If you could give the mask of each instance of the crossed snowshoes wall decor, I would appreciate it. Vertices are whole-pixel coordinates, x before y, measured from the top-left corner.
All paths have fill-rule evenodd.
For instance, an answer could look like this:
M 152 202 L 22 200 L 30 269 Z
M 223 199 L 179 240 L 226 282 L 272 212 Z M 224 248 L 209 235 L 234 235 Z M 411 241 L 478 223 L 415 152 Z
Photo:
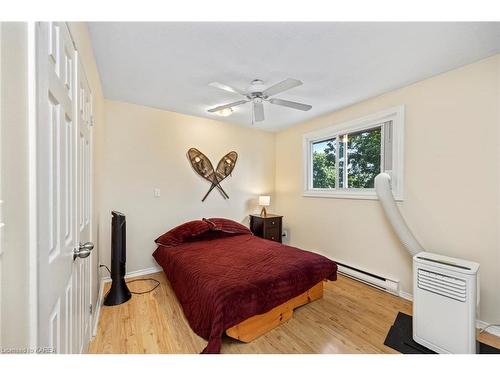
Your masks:
M 186 152 L 192 166 L 196 173 L 206 180 L 211 182 L 211 186 L 203 198 L 202 202 L 206 199 L 210 192 L 216 187 L 225 199 L 229 199 L 229 197 L 220 184 L 226 177 L 230 176 L 235 166 L 238 156 L 238 154 L 233 150 L 221 158 L 215 170 L 209 158 L 196 148 L 191 148 Z

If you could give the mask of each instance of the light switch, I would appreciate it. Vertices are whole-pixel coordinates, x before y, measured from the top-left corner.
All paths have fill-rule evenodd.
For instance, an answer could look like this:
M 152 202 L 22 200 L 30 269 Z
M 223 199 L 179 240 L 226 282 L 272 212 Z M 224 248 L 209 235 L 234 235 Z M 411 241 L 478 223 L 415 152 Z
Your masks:
M 159 188 L 155 188 L 154 191 L 154 197 L 160 197 L 161 193 Z

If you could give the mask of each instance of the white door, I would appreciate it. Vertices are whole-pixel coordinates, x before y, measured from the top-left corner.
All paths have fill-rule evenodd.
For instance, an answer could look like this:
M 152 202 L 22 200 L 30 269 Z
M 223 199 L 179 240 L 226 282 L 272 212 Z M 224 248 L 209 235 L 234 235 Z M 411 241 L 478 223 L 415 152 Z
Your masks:
M 92 97 L 86 75 L 82 65 L 78 60 L 77 79 L 77 151 L 77 205 L 77 210 L 78 214 L 77 223 L 77 234 L 80 244 L 90 243 L 91 235 L 91 154 L 92 147 L 91 143 Z M 75 272 L 77 283 L 74 283 L 78 301 L 78 312 L 79 318 L 77 322 L 77 327 L 79 338 L 79 352 L 84 352 L 90 339 L 91 328 L 91 323 L 90 319 L 91 315 L 90 307 L 91 303 L 91 255 L 86 258 L 79 258 L 75 263 L 76 268 Z
M 76 52 L 66 23 L 38 23 L 36 29 L 37 57 L 37 204 L 38 266 L 38 301 L 37 334 L 38 346 L 51 348 L 58 353 L 79 353 L 86 346 L 85 321 L 90 313 L 83 296 L 86 285 L 91 279 L 85 274 L 85 262 L 74 256 L 74 252 L 87 253 L 91 246 L 87 244 L 87 250 L 80 246 L 80 211 L 87 207 L 80 203 L 80 191 L 87 191 L 80 183 L 87 183 L 80 178 L 80 166 L 83 162 L 86 149 L 80 153 L 77 92 L 76 69 Z

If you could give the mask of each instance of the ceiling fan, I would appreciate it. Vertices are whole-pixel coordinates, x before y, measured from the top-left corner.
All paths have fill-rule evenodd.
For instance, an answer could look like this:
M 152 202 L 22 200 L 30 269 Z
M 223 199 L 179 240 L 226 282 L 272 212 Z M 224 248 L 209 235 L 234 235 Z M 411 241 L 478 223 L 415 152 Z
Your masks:
M 211 113 L 223 113 L 226 111 L 232 112 L 232 108 L 244 104 L 251 102 L 253 107 L 253 111 L 252 122 L 259 122 L 265 120 L 263 103 L 266 102 L 299 110 L 306 111 L 310 110 L 313 106 L 305 104 L 271 97 L 275 95 L 303 84 L 300 80 L 289 78 L 265 89 L 263 80 L 258 79 L 252 80 L 250 87 L 246 90 L 242 90 L 217 82 L 213 82 L 208 85 L 210 86 L 243 96 L 245 99 L 212 108 L 207 111 Z

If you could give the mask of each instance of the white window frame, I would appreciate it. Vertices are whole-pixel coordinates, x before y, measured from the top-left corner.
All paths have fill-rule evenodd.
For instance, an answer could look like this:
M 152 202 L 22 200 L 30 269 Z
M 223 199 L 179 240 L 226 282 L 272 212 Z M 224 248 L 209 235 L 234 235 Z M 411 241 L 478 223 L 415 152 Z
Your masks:
M 337 186 L 339 179 L 336 179 L 336 187 L 327 189 L 317 188 L 313 188 L 312 179 L 312 144 L 331 138 L 337 138 L 341 135 L 369 129 L 376 127 L 385 122 L 392 121 L 392 170 L 384 170 L 384 161 L 381 162 L 381 170 L 391 175 L 391 186 L 393 194 L 396 200 L 401 201 L 404 199 L 403 189 L 404 163 L 404 104 L 396 107 L 391 108 L 357 119 L 310 132 L 303 135 L 303 197 L 310 197 L 340 198 L 351 199 L 377 199 L 375 189 L 338 188 Z M 382 137 L 382 149 L 384 146 L 384 137 Z

